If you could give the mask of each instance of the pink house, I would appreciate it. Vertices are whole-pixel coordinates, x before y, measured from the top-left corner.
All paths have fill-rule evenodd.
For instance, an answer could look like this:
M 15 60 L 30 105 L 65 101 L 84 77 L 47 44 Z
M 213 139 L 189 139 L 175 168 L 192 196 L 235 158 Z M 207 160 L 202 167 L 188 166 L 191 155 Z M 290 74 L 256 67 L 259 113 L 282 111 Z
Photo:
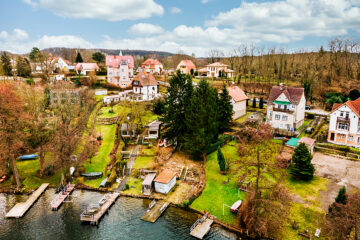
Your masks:
M 110 83 L 120 86 L 121 88 L 125 88 L 131 86 L 131 82 L 133 78 L 133 75 L 134 61 L 133 57 L 128 55 L 124 56 L 120 53 L 120 56 L 112 55 L 107 55 L 106 57 L 107 75 L 107 81 Z
M 94 71 L 98 71 L 99 69 L 98 65 L 95 63 L 76 63 L 74 67 L 75 70 L 78 74 L 80 72 L 81 75 L 87 75 L 88 72 Z

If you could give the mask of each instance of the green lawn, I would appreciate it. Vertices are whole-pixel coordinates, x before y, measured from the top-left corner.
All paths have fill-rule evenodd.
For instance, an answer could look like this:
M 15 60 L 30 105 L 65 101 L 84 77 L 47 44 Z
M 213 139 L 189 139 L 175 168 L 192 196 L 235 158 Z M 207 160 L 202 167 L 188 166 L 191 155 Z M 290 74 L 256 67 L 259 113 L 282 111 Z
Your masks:
M 252 113 L 253 112 L 245 112 L 247 113 L 243 116 L 235 120 L 235 122 L 239 123 L 243 123 Z
M 34 160 L 22 161 L 17 161 L 17 166 L 22 183 L 26 189 L 35 189 L 39 187 L 42 183 L 50 183 L 52 187 L 53 186 L 56 187 L 60 184 L 61 176 L 61 170 L 57 171 L 55 175 L 54 176 L 41 178 L 39 176 L 39 171 L 40 167 L 39 158 L 38 158 Z M 51 163 L 52 159 L 52 155 L 51 153 L 47 153 L 45 157 L 45 164 Z
M 240 199 L 244 199 L 245 195 L 244 192 L 240 192 L 240 196 L 238 196 L 238 191 L 237 187 L 238 179 L 238 173 L 236 170 L 238 166 L 236 164 L 232 164 L 230 168 L 231 172 L 229 175 L 224 175 L 220 173 L 219 166 L 217 160 L 217 152 L 215 151 L 207 156 L 206 169 L 206 186 L 204 190 L 200 196 L 191 204 L 191 207 L 201 211 L 209 211 L 213 215 L 215 215 L 218 219 L 231 224 L 234 224 L 236 220 L 236 215 L 231 212 L 228 207 L 225 207 L 225 215 L 223 215 L 223 204 L 231 206 L 235 202 Z M 234 160 L 239 159 L 235 142 L 231 142 L 223 147 L 222 146 L 222 151 L 226 158 L 230 158 Z
M 152 122 L 159 118 L 159 116 L 155 114 L 151 111 L 145 111 L 144 117 L 143 115 L 141 119 L 143 124 L 146 125 L 147 125 Z
M 142 149 L 142 154 L 147 155 L 145 156 L 141 156 L 137 157 L 137 158 L 133 167 L 133 168 L 138 169 L 143 168 L 147 168 L 148 166 L 151 162 L 154 157 L 155 149 L 154 147 L 150 148 L 146 148 Z
M 86 172 L 104 172 L 106 166 L 110 161 L 109 155 L 113 148 L 116 134 L 116 129 L 115 125 L 96 125 L 95 127 L 96 131 L 100 133 L 103 139 L 100 147 L 99 147 L 97 155 L 92 158 L 90 163 L 90 160 L 87 160 L 87 161 L 84 165 L 86 169 Z M 85 180 L 84 183 L 90 186 L 94 187 L 98 187 L 102 179 L 106 177 L 104 174 L 103 178 L 94 180 Z
M 101 102 L 100 102 L 98 103 L 97 103 L 95 107 L 89 117 L 89 119 L 87 123 L 87 128 L 91 128 L 91 125 L 93 121 L 96 116 L 95 114 L 97 109 L 101 106 Z
M 132 177 L 130 177 L 127 183 L 129 185 L 129 189 L 124 191 L 124 193 L 137 194 L 141 194 L 141 188 L 142 180 Z

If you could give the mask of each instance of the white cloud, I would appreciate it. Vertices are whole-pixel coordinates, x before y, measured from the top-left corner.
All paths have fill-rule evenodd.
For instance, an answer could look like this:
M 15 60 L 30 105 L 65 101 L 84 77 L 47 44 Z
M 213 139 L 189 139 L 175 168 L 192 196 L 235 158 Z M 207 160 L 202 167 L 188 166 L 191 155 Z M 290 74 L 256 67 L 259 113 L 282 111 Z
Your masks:
M 202 3 L 205 4 L 209 2 L 209 0 L 201 0 Z
M 262 36 L 262 40 L 266 39 L 275 42 L 287 42 L 296 40 L 300 40 L 307 36 L 327 37 L 347 34 L 349 28 L 355 30 L 360 29 L 360 14 L 359 1 L 349 0 L 281 0 L 283 1 L 265 2 L 260 3 L 252 2 L 250 3 L 242 2 L 239 8 L 235 8 L 227 12 L 220 13 L 211 20 L 206 22 L 206 26 L 213 26 L 220 27 L 225 26 L 233 28 L 237 30 L 241 33 L 248 33 L 246 32 L 258 33 Z
M 182 12 L 182 10 L 181 9 L 176 7 L 172 7 L 170 10 L 171 13 L 174 14 L 178 14 Z
M 147 23 L 139 23 L 131 26 L 131 27 L 128 32 L 134 35 L 145 35 L 158 34 L 163 32 L 164 31 L 162 27 L 160 26 Z
M 129 1 L 109 0 L 79 0 L 75 1 L 69 0 L 24 0 L 24 2 L 35 7 L 39 7 L 50 11 L 59 16 L 72 18 L 95 19 L 104 19 L 110 21 L 132 20 L 148 18 L 154 15 L 162 15 L 164 11 L 163 7 L 152 0 L 133 0 Z

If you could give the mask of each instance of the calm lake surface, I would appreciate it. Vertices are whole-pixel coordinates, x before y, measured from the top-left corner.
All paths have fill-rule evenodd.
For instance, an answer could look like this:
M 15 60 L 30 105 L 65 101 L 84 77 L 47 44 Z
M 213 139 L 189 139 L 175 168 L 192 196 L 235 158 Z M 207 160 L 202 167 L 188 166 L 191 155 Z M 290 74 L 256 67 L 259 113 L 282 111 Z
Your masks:
M 80 222 L 80 213 L 91 203 L 97 203 L 103 195 L 102 193 L 78 190 L 73 192 L 73 202 L 64 203 L 58 211 L 51 211 L 50 207 L 50 203 L 54 196 L 54 189 L 48 189 L 39 199 L 22 219 L 5 219 L 6 212 L 10 210 L 15 204 L 21 201 L 24 201 L 29 197 L 24 195 L 14 195 L 0 194 L 0 239 L 47 239 L 51 240 L 64 239 L 72 239 L 76 240 L 85 239 L 129 239 L 133 240 L 142 239 L 195 239 L 190 236 L 189 231 L 190 227 L 197 219 L 196 215 L 179 208 L 171 207 L 153 224 L 140 220 L 149 205 L 150 201 L 146 199 L 140 199 L 120 197 L 105 216 L 101 220 L 98 226 L 85 225 Z M 237 239 L 236 235 L 227 231 L 220 227 L 212 227 L 210 232 L 204 239 Z

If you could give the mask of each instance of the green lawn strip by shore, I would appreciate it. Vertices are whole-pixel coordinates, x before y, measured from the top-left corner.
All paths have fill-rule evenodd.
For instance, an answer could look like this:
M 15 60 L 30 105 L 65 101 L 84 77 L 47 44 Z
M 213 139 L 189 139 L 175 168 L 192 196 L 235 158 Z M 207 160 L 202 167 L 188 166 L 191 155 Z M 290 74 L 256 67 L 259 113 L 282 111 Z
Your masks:
M 253 112 L 245 112 L 247 113 L 243 116 L 235 120 L 235 122 L 239 123 L 243 123 L 251 114 Z
M 151 148 L 146 148 L 142 149 L 141 155 L 146 155 L 144 156 L 138 156 L 133 167 L 133 168 L 138 169 L 143 168 L 147 168 L 149 164 L 153 160 L 155 151 L 155 148 L 153 147 Z
M 100 147 L 99 147 L 97 155 L 92 158 L 90 163 L 90 160 L 87 160 L 87 161 L 84 165 L 86 169 L 86 172 L 104 172 L 106 166 L 110 161 L 109 155 L 113 148 L 116 134 L 116 129 L 115 125 L 96 125 L 95 128 L 97 132 L 101 133 L 101 135 L 103 139 Z M 106 178 L 105 174 L 102 178 L 94 180 L 85 180 L 84 183 L 92 187 L 99 187 L 99 185 L 102 179 Z
M 238 180 L 238 174 L 233 174 L 233 172 L 238 167 L 235 163 L 231 165 L 231 169 L 232 173 L 228 175 L 224 175 L 220 173 L 217 158 L 217 152 L 215 151 L 207 156 L 206 169 L 206 187 L 202 193 L 191 205 L 192 208 L 202 211 L 208 211 L 219 219 L 227 223 L 234 224 L 236 220 L 236 214 L 232 213 L 228 207 L 225 207 L 225 215 L 223 215 L 223 204 L 226 204 L 230 206 L 239 199 L 243 200 L 245 196 L 244 192 L 240 192 L 240 196 L 238 196 L 237 182 Z M 240 159 L 237 153 L 237 147 L 234 141 L 222 147 L 222 151 L 226 158 L 230 158 L 234 160 Z
M 124 193 L 135 194 L 141 194 L 141 187 L 142 181 L 143 180 L 139 179 L 133 177 L 130 177 L 127 183 L 129 185 L 129 189 L 124 191 Z
M 51 186 L 58 186 L 60 182 L 61 176 L 61 172 L 59 169 L 53 176 L 40 178 L 39 176 L 39 172 L 40 168 L 39 158 L 33 160 L 21 161 L 17 161 L 17 166 L 19 173 L 20 178 L 22 181 L 22 183 L 26 189 L 35 189 L 39 187 L 42 183 L 50 183 Z M 45 163 L 46 165 L 52 162 L 53 157 L 51 153 L 46 153 L 45 158 Z

